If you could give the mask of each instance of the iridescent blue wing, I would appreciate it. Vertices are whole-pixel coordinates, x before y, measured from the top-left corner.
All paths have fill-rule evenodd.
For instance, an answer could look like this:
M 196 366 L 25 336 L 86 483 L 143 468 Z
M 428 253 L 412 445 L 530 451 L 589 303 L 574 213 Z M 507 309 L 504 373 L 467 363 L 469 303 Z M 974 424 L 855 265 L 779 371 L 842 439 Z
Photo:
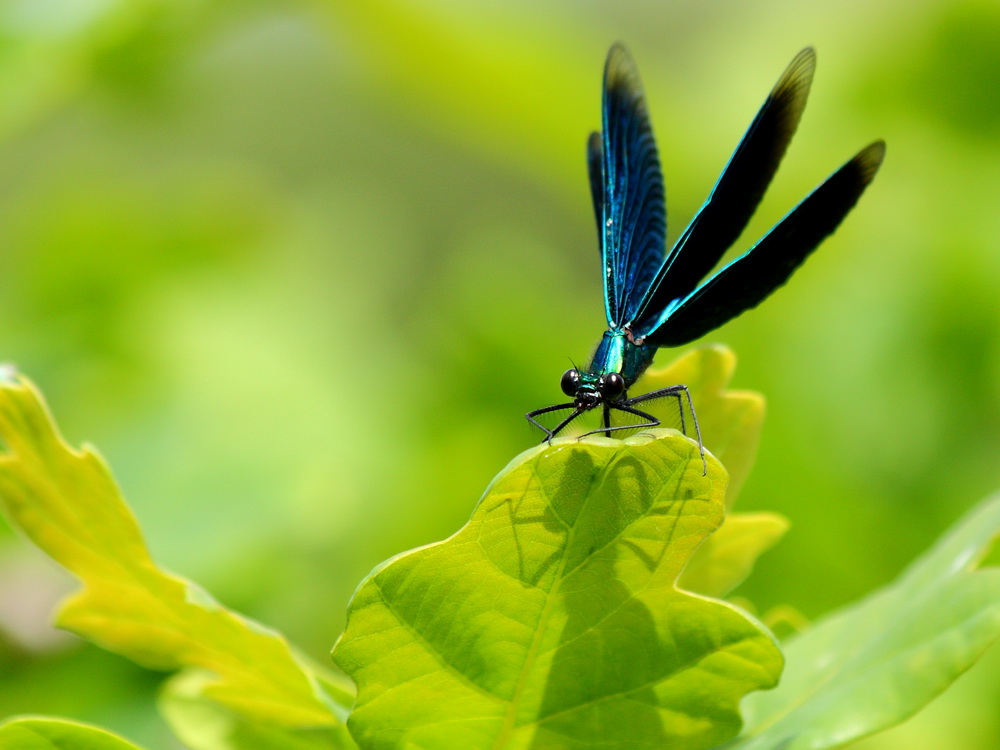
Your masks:
M 799 204 L 749 251 L 721 269 L 696 290 L 665 311 L 657 325 L 647 336 L 646 341 L 657 346 L 680 346 L 700 337 L 761 302 L 785 281 L 826 236 L 832 233 L 855 204 L 876 173 L 884 157 L 885 145 L 881 140 L 864 149 L 834 173 Z
M 623 46 L 616 44 L 611 48 L 605 65 L 603 99 L 602 199 L 599 229 L 604 277 L 606 314 L 609 325 L 615 327 L 632 319 L 665 254 L 666 216 L 662 175 L 640 81 L 633 61 Z M 591 157 L 592 180 L 596 170 Z M 599 152 L 591 147 L 591 156 Z
M 634 330 L 641 335 L 646 323 L 652 322 L 672 302 L 689 294 L 704 276 L 714 267 L 745 228 L 771 181 L 798 125 L 805 106 L 815 67 L 815 52 L 811 47 L 800 51 L 783 73 L 747 130 L 705 203 L 679 238 L 652 282 L 638 310 Z
M 600 133 L 594 132 L 589 135 L 587 146 L 587 157 L 588 173 L 595 216 L 598 229 L 598 237 L 602 237 L 604 195 L 603 150 Z

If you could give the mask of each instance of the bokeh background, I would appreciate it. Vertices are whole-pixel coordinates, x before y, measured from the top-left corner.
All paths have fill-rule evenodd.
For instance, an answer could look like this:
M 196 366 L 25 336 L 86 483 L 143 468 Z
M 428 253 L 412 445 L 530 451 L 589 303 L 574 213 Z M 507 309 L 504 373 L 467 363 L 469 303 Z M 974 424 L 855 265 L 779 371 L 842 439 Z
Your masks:
M 1000 4 L 965 0 L 657 2 L 310 0 L 5 0 L 0 8 L 0 352 L 41 385 L 70 441 L 96 444 L 114 468 L 159 562 L 200 582 L 225 603 L 280 629 L 310 655 L 323 660 L 338 635 L 352 588 L 376 563 L 402 550 L 443 538 L 462 525 L 491 476 L 536 439 L 521 414 L 559 398 L 558 380 L 570 359 L 585 360 L 603 328 L 600 277 L 584 158 L 585 137 L 599 125 L 600 68 L 611 41 L 628 43 L 643 75 L 667 179 L 670 233 L 674 238 L 697 209 L 771 85 L 801 46 L 816 45 L 819 63 L 811 101 L 782 169 L 739 249 L 743 248 L 840 163 L 878 136 L 888 141 L 887 161 L 873 186 L 837 234 L 765 305 L 705 338 L 731 345 L 741 358 L 735 386 L 765 392 L 770 406 L 759 458 L 739 508 L 777 510 L 793 519 L 793 531 L 739 591 L 763 609 L 789 602 L 812 619 L 889 581 L 967 509 L 1000 484 Z M 46 627 L 52 605 L 73 584 L 12 532 L 0 532 L 0 714 L 51 713 L 97 722 L 157 749 L 177 747 L 152 705 L 160 677 Z M 857 745 L 868 750 L 1000 747 L 1000 650 L 996 649 L 912 723 Z

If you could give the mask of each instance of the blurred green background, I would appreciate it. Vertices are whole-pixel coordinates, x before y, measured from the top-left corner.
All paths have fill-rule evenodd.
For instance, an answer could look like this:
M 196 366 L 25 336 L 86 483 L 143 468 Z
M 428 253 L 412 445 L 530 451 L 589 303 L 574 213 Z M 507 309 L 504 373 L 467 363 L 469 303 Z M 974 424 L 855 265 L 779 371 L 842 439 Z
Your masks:
M 310 655 L 325 661 L 353 588 L 372 566 L 399 551 L 446 537 L 464 522 L 485 485 L 513 456 L 537 440 L 521 414 L 560 398 L 558 381 L 570 358 L 585 359 L 603 330 L 600 277 L 584 160 L 585 136 L 599 125 L 600 73 L 609 44 L 627 42 L 643 75 L 667 181 L 671 238 L 675 238 L 704 198 L 760 103 L 790 58 L 807 43 L 818 47 L 819 66 L 809 107 L 782 169 L 738 250 L 744 248 L 835 167 L 878 136 L 888 141 L 887 161 L 873 186 L 837 234 L 765 305 L 705 338 L 732 345 L 741 359 L 735 386 L 765 392 L 770 405 L 759 459 L 739 508 L 778 510 L 793 519 L 792 532 L 739 591 L 764 609 L 787 602 L 814 618 L 890 580 L 972 504 L 1000 487 L 1000 4 L 941 0 L 706 2 L 371 1 L 7 0 L 0 7 L 0 353 L 40 384 L 70 441 L 95 443 L 112 464 L 160 562 L 202 584 L 223 602 L 281 630 Z M 97 722 L 155 748 L 177 747 L 151 703 L 161 677 L 45 628 L 54 599 L 73 584 L 7 529 L 0 534 L 0 714 L 51 713 Z M 859 744 L 868 750 L 1000 747 L 1000 650 L 996 650 L 911 724 Z

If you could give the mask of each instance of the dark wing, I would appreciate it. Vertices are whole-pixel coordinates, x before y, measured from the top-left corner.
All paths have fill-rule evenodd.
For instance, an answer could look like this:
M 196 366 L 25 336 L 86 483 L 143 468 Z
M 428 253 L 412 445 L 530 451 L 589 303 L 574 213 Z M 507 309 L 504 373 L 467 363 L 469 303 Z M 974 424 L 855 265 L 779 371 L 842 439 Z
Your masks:
M 745 228 L 771 181 L 801 118 L 815 70 L 815 51 L 805 47 L 789 64 L 747 130 L 705 203 L 679 238 L 653 281 L 637 314 L 635 330 L 640 333 L 648 319 L 655 319 L 673 301 L 689 294 L 703 277 L 714 267 Z
M 632 319 L 665 254 L 666 216 L 661 169 L 638 74 L 633 61 L 623 46 L 616 44 L 611 48 L 605 66 L 603 100 L 603 200 L 600 232 L 605 291 L 605 305 L 609 325 L 614 327 Z
M 647 342 L 659 346 L 679 346 L 698 338 L 761 302 L 786 280 L 827 235 L 831 234 L 855 204 L 876 173 L 884 157 L 885 143 L 878 141 L 861 151 L 812 192 L 748 252 L 723 268 L 664 315 L 662 321 L 647 337 Z
M 600 133 L 594 132 L 589 135 L 587 146 L 587 157 L 588 173 L 595 216 L 599 239 L 603 234 L 602 230 L 603 220 L 604 190 L 603 163 L 603 150 Z

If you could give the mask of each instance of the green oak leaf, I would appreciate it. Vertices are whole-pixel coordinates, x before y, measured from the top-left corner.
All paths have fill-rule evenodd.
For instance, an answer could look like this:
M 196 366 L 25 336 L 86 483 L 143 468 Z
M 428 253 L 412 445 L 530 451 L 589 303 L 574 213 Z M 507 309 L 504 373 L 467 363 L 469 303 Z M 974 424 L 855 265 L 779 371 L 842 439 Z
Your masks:
M 706 477 L 696 443 L 668 429 L 620 440 L 599 437 L 558 439 L 525 452 L 496 477 L 465 526 L 448 540 L 405 553 L 382 564 L 359 586 L 350 605 L 347 628 L 334 650 L 334 661 L 358 683 L 358 701 L 347 725 L 362 749 L 501 750 L 532 748 L 631 750 L 641 747 L 692 750 L 711 747 L 735 735 L 740 725 L 738 702 L 747 692 L 775 685 L 783 659 L 770 633 L 732 605 L 682 591 L 674 583 L 693 552 L 723 521 L 726 477 L 723 467 L 710 455 Z
M 40 395 L 26 379 L 0 381 L 0 437 L 9 451 L 0 455 L 0 504 L 13 525 L 83 582 L 84 587 L 64 603 L 56 623 L 104 647 L 149 668 L 171 670 L 192 666 L 215 675 L 203 694 L 253 721 L 289 727 L 343 728 L 335 705 L 282 636 L 221 606 L 195 584 L 161 570 L 151 559 L 136 521 L 122 497 L 107 465 L 93 449 L 74 450 L 63 441 Z
M 762 429 L 765 407 L 764 396 L 754 392 L 729 390 L 728 386 L 735 372 L 736 358 L 731 349 L 716 345 L 692 349 L 663 368 L 648 371 L 636 385 L 635 392 L 642 393 L 679 384 L 688 385 L 695 405 L 704 443 L 728 470 L 730 480 L 726 495 L 726 508 L 731 509 L 755 459 Z M 680 579 L 680 586 L 684 589 L 715 597 L 725 596 L 749 575 L 758 557 L 777 543 L 788 529 L 788 521 L 777 513 L 730 513 L 722 527 L 699 548 Z M 673 418 L 653 401 L 652 410 L 664 419 Z
M 905 720 L 933 699 L 977 660 L 986 648 L 1000 637 L 1000 568 L 979 565 L 1000 536 L 1000 495 L 977 507 L 893 583 L 822 620 L 789 643 L 786 650 L 787 667 L 780 686 L 772 693 L 751 696 L 742 704 L 748 721 L 744 736 L 725 747 L 735 750 L 820 750 L 840 747 Z
M 723 526 L 700 547 L 682 574 L 679 584 L 683 589 L 714 597 L 725 596 L 749 575 L 757 558 L 780 540 L 790 526 L 784 517 L 774 513 L 759 512 L 755 513 L 732 513 L 727 516 Z
M 67 720 L 38 717 L 16 717 L 0 723 L 0 750 L 140 750 L 137 746 L 107 731 L 88 725 Z
M 213 682 L 210 674 L 194 670 L 184 670 L 166 681 L 159 694 L 158 707 L 178 738 L 191 750 L 329 750 L 333 748 L 356 748 L 345 727 L 295 728 L 255 722 L 226 709 L 218 703 L 205 697 L 205 690 Z

